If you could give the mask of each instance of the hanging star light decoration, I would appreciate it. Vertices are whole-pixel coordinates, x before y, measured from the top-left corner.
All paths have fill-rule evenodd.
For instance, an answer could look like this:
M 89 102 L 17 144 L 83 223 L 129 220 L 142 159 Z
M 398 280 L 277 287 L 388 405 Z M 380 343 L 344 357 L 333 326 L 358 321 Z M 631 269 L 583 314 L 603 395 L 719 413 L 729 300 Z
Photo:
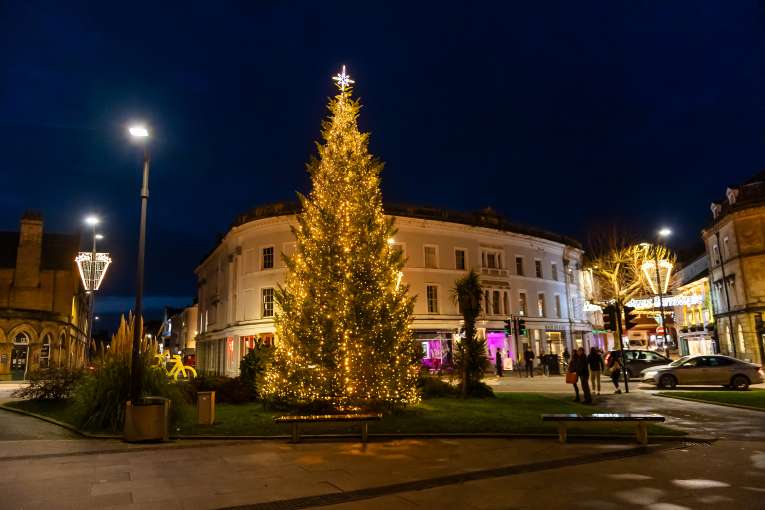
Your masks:
M 346 67 L 344 64 L 342 67 L 342 71 L 332 78 L 340 89 L 342 91 L 351 84 L 355 83 L 346 72 Z

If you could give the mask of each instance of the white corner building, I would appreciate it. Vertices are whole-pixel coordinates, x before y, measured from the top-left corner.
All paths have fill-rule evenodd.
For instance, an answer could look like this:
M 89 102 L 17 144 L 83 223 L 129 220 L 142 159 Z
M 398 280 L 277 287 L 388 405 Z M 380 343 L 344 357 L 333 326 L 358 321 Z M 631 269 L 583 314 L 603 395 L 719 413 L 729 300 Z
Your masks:
M 581 262 L 583 251 L 576 241 L 559 235 L 509 223 L 490 210 L 474 213 L 462 213 L 431 208 L 386 206 L 386 212 L 395 217 L 397 233 L 391 242 L 404 252 L 405 261 L 402 280 L 416 297 L 412 327 L 415 339 L 422 343 L 425 354 L 424 364 L 437 368 L 446 361 L 447 354 L 458 340 L 462 321 L 452 294 L 455 282 L 472 268 L 479 274 L 485 291 L 477 332 L 487 340 L 488 355 L 492 361 L 498 348 L 510 369 L 528 345 L 535 353 L 560 354 L 566 348 L 596 346 L 591 325 L 586 319 Z M 255 343 L 276 343 L 274 319 L 275 308 L 274 291 L 285 280 L 286 268 L 281 256 L 295 251 L 295 240 L 290 227 L 296 224 L 297 204 L 281 203 L 257 208 L 237 218 L 231 228 L 197 268 L 199 318 L 197 344 L 197 365 L 200 370 L 231 376 L 238 375 L 240 359 Z M 517 337 L 505 333 L 505 320 L 513 316 L 523 316 L 527 331 Z

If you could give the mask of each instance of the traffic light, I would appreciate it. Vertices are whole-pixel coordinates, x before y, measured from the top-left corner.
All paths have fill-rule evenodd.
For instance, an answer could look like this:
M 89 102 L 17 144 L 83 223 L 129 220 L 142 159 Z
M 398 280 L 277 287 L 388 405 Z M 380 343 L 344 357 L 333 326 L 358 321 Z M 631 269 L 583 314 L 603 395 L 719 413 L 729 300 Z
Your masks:
M 635 308 L 627 306 L 623 306 L 624 316 L 624 323 L 623 332 L 634 328 L 637 326 L 637 318 L 631 314 Z
M 518 325 L 519 335 L 527 335 L 525 320 L 519 317 L 518 321 Z
M 505 334 L 509 336 L 510 335 L 512 334 L 512 319 L 508 319 L 504 320 L 504 325 L 505 323 L 504 330 Z
M 608 305 L 602 308 L 603 322 L 603 329 L 607 331 L 616 331 L 616 309 L 614 305 Z

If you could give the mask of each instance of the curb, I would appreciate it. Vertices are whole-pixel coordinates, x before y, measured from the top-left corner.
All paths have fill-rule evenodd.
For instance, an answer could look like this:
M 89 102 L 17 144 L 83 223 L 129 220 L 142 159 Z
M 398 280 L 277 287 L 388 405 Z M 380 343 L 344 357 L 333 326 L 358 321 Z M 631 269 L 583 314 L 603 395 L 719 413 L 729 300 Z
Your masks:
M 93 439 L 121 439 L 121 436 L 106 434 L 94 434 L 83 431 L 68 423 L 57 420 L 53 418 L 17 408 L 4 404 L 0 404 L 0 409 L 19 414 L 33 417 L 52 424 L 59 426 L 86 438 Z
M 437 439 L 441 438 L 468 439 L 558 439 L 558 433 L 370 433 L 368 437 L 382 439 Z M 108 434 L 95 434 L 83 431 L 72 425 L 49 417 L 28 411 L 0 404 L 0 409 L 36 418 L 62 427 L 88 439 L 122 439 L 122 435 Z M 178 434 L 169 436 L 174 440 L 206 440 L 231 441 L 284 440 L 288 440 L 292 437 L 288 435 L 196 435 Z M 617 439 L 634 439 L 634 434 L 569 434 L 570 439 L 598 440 Z M 697 437 L 686 435 L 679 435 L 651 434 L 651 439 L 661 442 L 686 441 L 709 441 L 709 437 Z M 359 434 L 301 434 L 301 437 L 308 439 L 357 439 Z
M 760 408 L 752 406 L 748 406 L 739 404 L 727 403 L 694 398 L 687 397 L 667 394 L 658 393 L 655 395 L 662 397 L 688 401 L 692 402 L 703 403 L 713 405 L 717 405 L 726 407 L 730 407 L 754 411 L 761 412 L 765 412 L 765 408 Z

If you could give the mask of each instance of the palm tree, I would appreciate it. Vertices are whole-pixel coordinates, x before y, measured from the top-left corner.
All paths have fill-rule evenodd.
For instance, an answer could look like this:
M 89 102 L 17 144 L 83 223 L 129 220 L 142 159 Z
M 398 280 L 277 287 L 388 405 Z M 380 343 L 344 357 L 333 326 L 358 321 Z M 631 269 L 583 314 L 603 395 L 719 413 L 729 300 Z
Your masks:
M 485 341 L 476 338 L 476 321 L 481 311 L 481 302 L 483 293 L 479 275 L 472 269 L 468 274 L 456 281 L 452 293 L 454 302 L 458 304 L 464 323 L 464 337 L 459 344 L 458 359 L 458 365 L 461 369 L 462 385 L 462 391 L 463 397 L 467 396 L 470 388 L 482 378 L 486 366 Z

